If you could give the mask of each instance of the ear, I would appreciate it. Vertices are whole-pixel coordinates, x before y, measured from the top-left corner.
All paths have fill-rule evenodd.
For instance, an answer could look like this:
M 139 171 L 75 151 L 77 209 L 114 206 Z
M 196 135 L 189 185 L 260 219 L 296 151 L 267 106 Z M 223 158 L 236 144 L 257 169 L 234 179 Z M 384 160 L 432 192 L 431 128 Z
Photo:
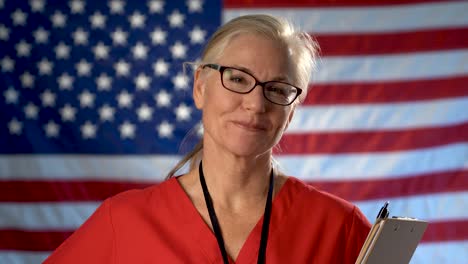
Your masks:
M 196 108 L 200 110 L 203 108 L 204 102 L 205 84 L 204 79 L 202 75 L 202 68 L 200 67 L 195 71 L 194 75 L 193 96 L 193 98 Z
M 286 125 L 285 124 L 284 131 L 286 131 L 289 126 L 290 123 L 294 115 L 294 114 L 296 107 L 297 106 L 293 106 L 293 108 L 292 108 L 290 113 L 289 114 Z

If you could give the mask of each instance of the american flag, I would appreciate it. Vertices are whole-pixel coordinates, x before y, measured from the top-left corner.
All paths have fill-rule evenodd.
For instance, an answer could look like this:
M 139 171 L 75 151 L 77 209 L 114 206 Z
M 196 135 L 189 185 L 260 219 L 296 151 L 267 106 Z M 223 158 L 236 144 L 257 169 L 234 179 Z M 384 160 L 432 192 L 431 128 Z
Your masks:
M 184 72 L 183 61 L 196 61 L 206 40 L 222 22 L 242 14 L 265 13 L 287 17 L 316 38 L 321 46 L 322 59 L 306 100 L 299 108 L 275 155 L 285 172 L 353 202 L 373 221 L 383 201 L 390 201 L 390 215 L 411 216 L 431 222 L 411 263 L 466 263 L 468 256 L 468 66 L 468 1 L 419 1 L 317 0 L 313 1 L 243 0 L 131 1 L 38 0 L 22 1 L 0 0 L 0 263 L 40 263 L 93 212 L 103 199 L 124 190 L 142 187 L 162 180 L 168 171 L 199 137 L 200 115 L 192 104 L 190 67 Z

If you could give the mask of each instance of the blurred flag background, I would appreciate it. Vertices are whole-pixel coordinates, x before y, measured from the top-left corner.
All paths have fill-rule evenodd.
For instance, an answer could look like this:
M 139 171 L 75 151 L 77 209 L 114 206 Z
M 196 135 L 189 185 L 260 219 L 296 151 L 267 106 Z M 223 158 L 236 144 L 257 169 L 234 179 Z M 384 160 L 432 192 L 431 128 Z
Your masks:
M 169 1 L 0 0 L 0 263 L 39 263 L 81 224 L 105 198 L 130 188 L 138 188 L 161 181 L 168 171 L 196 139 L 200 117 L 191 100 L 191 75 L 181 67 L 184 61 L 196 61 L 206 40 L 222 22 L 242 14 L 265 13 L 287 17 L 318 40 L 322 57 L 306 100 L 298 109 L 276 155 L 285 172 L 356 203 L 372 222 L 384 201 L 390 201 L 390 215 L 412 216 L 431 222 L 411 263 L 466 263 L 468 256 L 468 1 L 312 0 L 227 0 L 223 2 L 203 0 Z

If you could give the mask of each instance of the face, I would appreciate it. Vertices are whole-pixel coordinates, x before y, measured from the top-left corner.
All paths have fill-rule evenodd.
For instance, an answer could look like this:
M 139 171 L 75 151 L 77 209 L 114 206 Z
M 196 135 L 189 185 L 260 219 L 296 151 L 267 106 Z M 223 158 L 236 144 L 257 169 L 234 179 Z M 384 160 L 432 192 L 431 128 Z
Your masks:
M 262 87 L 256 86 L 254 90 L 247 94 L 238 94 L 225 89 L 222 85 L 219 71 L 208 68 L 196 70 L 194 84 L 194 98 L 197 108 L 201 109 L 203 114 L 204 136 L 205 147 L 212 146 L 223 149 L 237 156 L 256 156 L 270 154 L 273 146 L 278 142 L 292 117 L 294 109 L 294 105 L 284 106 L 273 104 L 263 97 Z M 290 72 L 289 62 L 287 50 L 271 40 L 250 34 L 237 36 L 231 40 L 218 60 L 213 62 L 219 65 L 233 67 L 245 70 L 262 82 L 275 80 L 288 82 L 294 84 Z

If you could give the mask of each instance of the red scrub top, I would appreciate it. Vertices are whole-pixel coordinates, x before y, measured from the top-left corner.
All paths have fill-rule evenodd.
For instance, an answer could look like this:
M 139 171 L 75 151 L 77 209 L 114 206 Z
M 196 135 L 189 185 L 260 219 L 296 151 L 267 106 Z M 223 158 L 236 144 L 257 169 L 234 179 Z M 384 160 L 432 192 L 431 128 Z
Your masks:
M 215 235 L 201 217 L 175 177 L 164 182 L 142 190 L 135 190 L 124 192 L 106 200 L 89 219 L 48 258 L 44 263 L 214 263 L 223 263 Z M 370 229 L 370 224 L 357 207 L 335 196 L 318 190 L 290 176 L 273 200 L 268 244 L 266 254 L 266 263 L 354 263 Z M 261 234 L 262 218 L 253 229 L 234 263 L 256 263 Z

